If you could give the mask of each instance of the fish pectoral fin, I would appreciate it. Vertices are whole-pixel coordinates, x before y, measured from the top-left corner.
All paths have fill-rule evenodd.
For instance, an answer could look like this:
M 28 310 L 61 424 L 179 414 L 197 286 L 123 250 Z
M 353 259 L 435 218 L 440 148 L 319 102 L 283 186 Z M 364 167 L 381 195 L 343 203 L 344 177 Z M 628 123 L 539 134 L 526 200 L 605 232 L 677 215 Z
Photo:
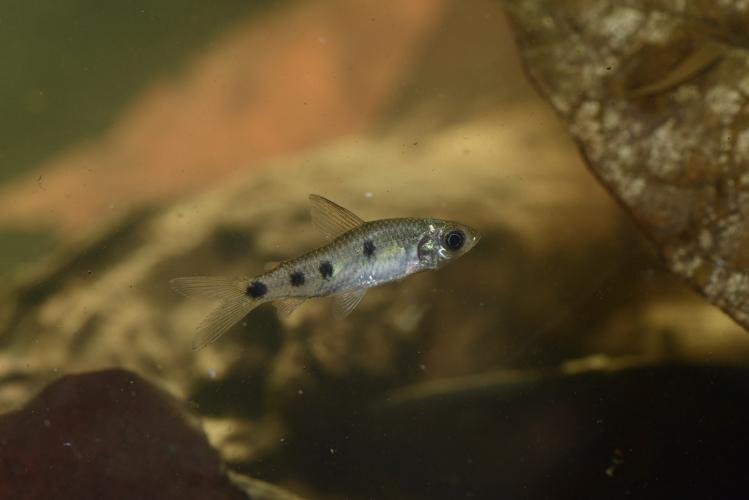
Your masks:
M 319 229 L 328 239 L 333 239 L 342 234 L 363 224 L 365 221 L 350 211 L 319 195 L 312 194 L 308 196 L 311 203 L 311 216 L 313 225 Z
M 273 304 L 276 308 L 280 316 L 286 317 L 293 313 L 297 308 L 303 304 L 306 300 L 305 298 L 291 297 L 289 298 L 279 299 L 273 302 Z
M 366 289 L 361 289 L 342 293 L 334 296 L 334 316 L 338 319 L 344 318 L 353 311 L 362 299 L 366 292 Z

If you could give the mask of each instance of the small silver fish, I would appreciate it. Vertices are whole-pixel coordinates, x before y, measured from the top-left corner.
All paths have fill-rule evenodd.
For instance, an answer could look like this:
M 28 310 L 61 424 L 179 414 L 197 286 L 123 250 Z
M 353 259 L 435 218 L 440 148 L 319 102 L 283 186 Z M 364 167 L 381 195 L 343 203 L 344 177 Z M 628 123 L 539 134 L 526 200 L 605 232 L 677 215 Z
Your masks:
M 280 313 L 289 315 L 308 298 L 335 295 L 334 308 L 336 318 L 344 317 L 356 307 L 368 288 L 398 280 L 417 272 L 439 268 L 469 251 L 480 239 L 479 233 L 466 225 L 451 221 L 423 218 L 406 218 L 388 219 L 366 222 L 348 210 L 318 195 L 310 195 L 312 223 L 330 240 L 329 244 L 281 264 L 274 269 L 254 278 L 228 278 L 200 276 L 177 278 L 170 281 L 173 290 L 184 295 L 198 295 L 222 300 L 222 304 L 200 324 L 193 340 L 193 349 L 198 350 L 213 342 L 258 305 L 273 301 Z

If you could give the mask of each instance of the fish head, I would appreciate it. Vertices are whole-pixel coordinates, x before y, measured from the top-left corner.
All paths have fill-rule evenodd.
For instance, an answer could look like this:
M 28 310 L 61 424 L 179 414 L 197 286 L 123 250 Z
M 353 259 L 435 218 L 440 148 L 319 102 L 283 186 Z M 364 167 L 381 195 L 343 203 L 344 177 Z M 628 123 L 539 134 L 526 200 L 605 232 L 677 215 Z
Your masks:
M 418 246 L 418 255 L 421 266 L 425 269 L 437 269 L 465 254 L 477 244 L 481 237 L 480 233 L 466 225 L 458 222 L 445 220 L 429 220 L 427 232 L 420 240 Z

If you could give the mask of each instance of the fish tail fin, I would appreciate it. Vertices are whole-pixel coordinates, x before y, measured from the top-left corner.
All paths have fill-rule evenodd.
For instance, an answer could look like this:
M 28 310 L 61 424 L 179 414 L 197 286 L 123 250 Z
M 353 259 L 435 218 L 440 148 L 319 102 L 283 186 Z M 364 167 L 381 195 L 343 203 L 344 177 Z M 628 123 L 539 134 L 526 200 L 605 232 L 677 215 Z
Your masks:
M 177 293 L 187 296 L 198 296 L 222 300 L 221 304 L 206 317 L 198 327 L 192 342 L 192 348 L 196 351 L 215 341 L 253 309 L 265 301 L 253 299 L 247 294 L 248 280 L 243 278 L 234 278 L 199 276 L 177 278 L 170 281 L 171 288 Z

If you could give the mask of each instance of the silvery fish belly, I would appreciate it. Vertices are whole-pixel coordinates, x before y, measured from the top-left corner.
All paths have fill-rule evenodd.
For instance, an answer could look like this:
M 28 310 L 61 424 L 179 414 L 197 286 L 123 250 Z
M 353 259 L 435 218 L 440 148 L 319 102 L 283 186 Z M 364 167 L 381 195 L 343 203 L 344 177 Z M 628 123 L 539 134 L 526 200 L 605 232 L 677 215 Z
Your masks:
M 221 300 L 221 304 L 200 325 L 193 341 L 193 349 L 198 350 L 213 342 L 254 308 L 263 303 L 273 302 L 282 314 L 290 314 L 308 298 L 333 295 L 335 316 L 344 317 L 356 307 L 368 288 L 403 278 L 416 272 L 436 269 L 466 253 L 477 244 L 480 234 L 466 225 L 451 221 L 423 218 L 408 218 L 388 219 L 366 222 L 348 210 L 320 196 L 310 195 L 312 222 L 329 239 L 329 244 L 281 264 L 265 274 L 249 278 L 226 278 L 201 276 L 178 278 L 171 281 L 172 289 L 184 295 L 198 295 Z

